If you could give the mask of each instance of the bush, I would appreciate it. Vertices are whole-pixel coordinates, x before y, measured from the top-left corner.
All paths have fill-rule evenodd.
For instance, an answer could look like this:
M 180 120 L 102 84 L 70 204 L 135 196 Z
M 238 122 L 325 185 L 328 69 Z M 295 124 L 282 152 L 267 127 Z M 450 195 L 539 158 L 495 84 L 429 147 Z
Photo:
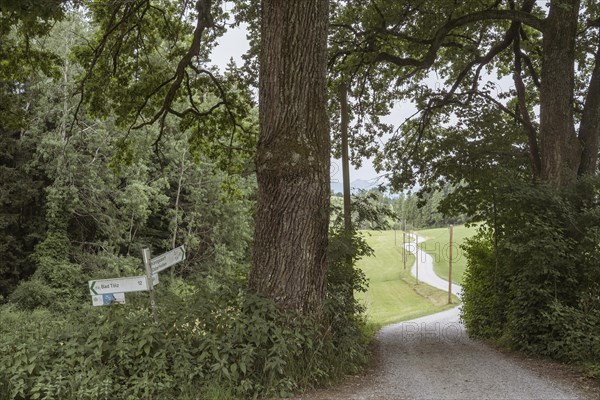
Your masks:
M 502 335 L 503 326 L 506 322 L 506 300 L 500 295 L 505 292 L 499 288 L 504 285 L 503 277 L 497 267 L 492 241 L 488 234 L 482 232 L 477 236 L 467 240 L 462 247 L 467 258 L 467 267 L 463 280 L 463 288 L 461 316 L 467 330 L 471 336 L 479 338 L 494 338 Z
M 591 362 L 600 368 L 600 309 L 596 309 L 591 312 L 587 313 L 578 308 L 563 305 L 557 302 L 553 304 L 550 310 L 544 317 L 549 321 L 550 330 L 545 338 L 547 345 L 544 354 L 563 361 L 572 362 Z
M 36 279 L 32 279 L 20 283 L 10 297 L 10 301 L 19 307 L 25 310 L 33 310 L 39 307 L 49 307 L 56 298 L 56 295 L 52 289 L 47 285 Z
M 590 193 L 598 193 L 600 186 L 598 178 L 579 182 L 577 186 L 560 192 L 544 186 L 520 184 L 504 191 L 494 208 L 502 211 L 489 223 L 497 231 L 470 240 L 465 248 L 468 259 L 467 271 L 464 284 L 464 305 L 462 315 L 469 333 L 473 336 L 495 339 L 526 352 L 550 356 L 561 360 L 586 363 L 595 368 L 600 367 L 600 298 L 598 284 L 600 280 L 600 206 Z
M 192 295 L 186 290 L 183 298 L 163 287 L 160 299 L 160 325 L 154 324 L 145 305 L 145 294 L 130 295 L 127 305 L 97 308 L 89 306 L 64 314 L 41 310 L 31 312 L 19 311 L 12 307 L 4 307 L 0 313 L 0 399 L 104 399 L 217 398 L 248 398 L 260 396 L 287 396 L 301 387 L 312 386 L 336 379 L 346 373 L 354 372 L 366 361 L 367 343 L 356 320 L 344 320 L 330 310 L 320 317 L 306 318 L 295 313 L 278 309 L 273 303 L 232 285 L 225 285 L 214 291 L 198 286 Z

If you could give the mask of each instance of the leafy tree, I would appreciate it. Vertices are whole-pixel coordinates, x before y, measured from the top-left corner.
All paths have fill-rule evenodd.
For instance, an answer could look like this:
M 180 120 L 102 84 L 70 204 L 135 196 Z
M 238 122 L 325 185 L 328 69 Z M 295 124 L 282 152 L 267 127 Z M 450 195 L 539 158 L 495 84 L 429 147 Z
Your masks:
M 28 308 L 50 304 L 50 298 L 83 300 L 86 276 L 94 277 L 138 274 L 140 266 L 139 253 L 141 245 L 150 245 L 157 251 L 169 250 L 173 244 L 186 243 L 189 258 L 179 271 L 187 276 L 200 273 L 205 277 L 244 273 L 248 257 L 248 245 L 252 227 L 252 201 L 253 179 L 235 175 L 227 176 L 220 168 L 228 168 L 230 172 L 246 170 L 247 159 L 230 154 L 198 139 L 198 130 L 214 137 L 218 130 L 215 125 L 191 126 L 182 131 L 169 119 L 164 127 L 171 133 L 163 138 L 158 149 L 152 146 L 159 132 L 155 128 L 127 131 L 110 112 L 107 118 L 90 113 L 86 105 L 81 105 L 77 124 L 72 124 L 73 111 L 78 107 L 78 98 L 71 95 L 77 88 L 77 77 L 83 70 L 71 52 L 90 36 L 89 26 L 79 13 L 71 13 L 40 41 L 35 42 L 32 50 L 52 53 L 57 61 L 54 75 L 32 74 L 15 95 L 27 108 L 18 135 L 3 135 L 3 170 L 6 174 L 2 202 L 2 235 L 3 239 L 2 292 L 7 298 L 19 281 L 33 274 L 33 281 L 22 285 L 10 298 Z M 199 106 L 206 107 L 212 100 L 208 93 Z M 255 114 L 250 112 L 244 123 L 251 125 Z M 236 99 L 241 104 L 247 99 L 241 91 Z M 228 71 L 223 81 L 234 81 Z
M 256 159 L 258 189 L 254 260 L 249 285 L 258 292 L 276 300 L 281 305 L 307 311 L 319 307 L 324 297 L 327 241 L 328 179 L 329 144 L 325 103 L 325 77 L 327 21 L 327 1 L 278 5 L 265 1 L 262 5 L 260 109 L 261 130 Z M 198 0 L 193 5 L 186 2 L 160 2 L 156 4 L 141 0 L 132 2 L 111 2 L 91 1 L 88 5 L 90 17 L 99 28 L 92 46 L 82 47 L 79 54 L 87 70 L 80 84 L 84 102 L 98 113 L 113 108 L 118 116 L 117 123 L 137 131 L 158 122 L 159 132 L 154 145 L 159 148 L 171 115 L 180 118 L 182 128 L 198 127 L 192 142 L 207 146 L 209 153 L 224 143 L 225 147 L 220 153 L 230 157 L 232 153 L 252 149 L 253 128 L 246 120 L 252 104 L 250 99 L 233 79 L 228 81 L 203 64 L 218 36 L 224 31 L 222 24 L 228 17 L 221 2 Z M 300 15 L 304 15 L 315 27 L 296 38 L 302 28 Z M 213 102 L 200 107 L 198 97 L 208 93 Z M 228 133 L 213 137 L 206 135 L 207 131 Z M 167 54 L 168 63 L 163 63 L 162 54 Z M 213 130 L 213 126 L 220 126 L 226 130 Z M 287 282 L 297 286 L 286 288 Z M 298 52 L 294 56 L 288 49 Z
M 58 59 L 55 55 L 36 46 L 38 38 L 47 34 L 55 21 L 62 19 L 64 14 L 63 1 L 48 0 L 36 2 L 4 1 L 0 5 L 0 165 L 2 179 L 0 185 L 0 278 L 0 295 L 6 296 L 19 280 L 30 275 L 34 271 L 27 257 L 41 238 L 45 225 L 41 208 L 44 201 L 41 189 L 45 184 L 45 175 L 30 167 L 34 161 L 32 156 L 37 146 L 36 139 L 25 133 L 27 121 L 31 114 L 31 79 L 40 71 L 49 76 L 55 75 Z
M 402 135 L 394 135 L 378 158 L 379 165 L 392 170 L 392 182 L 397 186 L 413 183 L 416 175 L 430 172 L 429 164 L 438 162 L 435 153 L 425 151 L 424 141 L 447 140 L 457 164 L 460 160 L 459 152 L 472 151 L 480 141 L 478 128 L 481 109 L 493 111 L 495 121 L 512 125 L 509 152 L 497 151 L 496 155 L 504 165 L 526 154 L 528 176 L 560 186 L 568 185 L 577 175 L 596 174 L 598 153 L 600 81 L 598 19 L 599 11 L 597 2 L 553 0 L 545 9 L 531 0 L 499 2 L 418 2 L 408 1 L 353 2 L 341 7 L 335 15 L 331 62 L 335 73 L 352 81 L 356 101 L 357 125 L 365 127 L 363 135 L 355 135 L 355 146 L 365 154 L 376 154 L 371 137 L 392 132 L 391 127 L 381 124 L 379 117 L 389 111 L 391 102 L 409 98 L 416 100 L 419 117 L 401 127 Z M 487 71 L 513 80 L 515 88 L 496 97 L 492 84 L 480 84 Z M 444 81 L 439 91 L 420 83 L 433 72 Z M 468 140 L 460 142 L 449 136 L 454 132 L 466 136 Z M 432 171 L 436 179 L 443 179 L 446 170 Z M 456 128 L 449 128 L 456 117 L 460 122 Z M 503 128 L 492 129 L 497 137 Z M 539 116 L 534 112 L 539 106 Z
M 470 333 L 498 340 L 527 351 L 571 361 L 587 360 L 597 367 L 599 358 L 596 348 L 598 327 L 597 276 L 598 154 L 600 138 L 600 14 L 599 2 L 552 0 L 543 5 L 531 0 L 463 2 L 445 1 L 358 1 L 341 4 L 334 12 L 330 66 L 336 77 L 352 83 L 355 120 L 354 137 L 355 155 L 375 155 L 378 167 L 389 170 L 392 185 L 398 188 L 421 184 L 421 198 L 451 183 L 458 188 L 440 202 L 441 210 L 487 222 L 484 235 L 468 243 L 469 265 L 465 285 L 464 319 Z M 417 112 L 396 130 L 380 121 L 399 101 L 414 100 Z M 375 138 L 387 134 L 391 139 L 380 149 Z M 437 77 L 436 86 L 428 84 Z

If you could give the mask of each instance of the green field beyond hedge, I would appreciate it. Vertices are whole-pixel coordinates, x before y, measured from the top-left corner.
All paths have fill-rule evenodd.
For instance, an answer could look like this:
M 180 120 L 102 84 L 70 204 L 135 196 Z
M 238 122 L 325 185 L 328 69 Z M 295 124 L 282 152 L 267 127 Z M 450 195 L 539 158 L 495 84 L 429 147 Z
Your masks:
M 434 258 L 434 270 L 437 275 L 447 280 L 448 279 L 449 259 L 449 227 L 435 229 L 421 230 L 417 232 L 417 234 L 428 239 L 420 244 L 420 248 L 429 254 Z M 477 226 L 472 226 L 468 228 L 463 225 L 453 227 L 453 245 L 452 258 L 453 262 L 452 267 L 453 271 L 452 276 L 453 283 L 462 284 L 463 280 L 463 276 L 466 268 L 466 258 L 460 246 L 468 238 L 476 234 Z
M 404 269 L 402 242 L 402 232 L 397 231 L 395 242 L 394 231 L 363 231 L 367 241 L 374 250 L 374 255 L 359 261 L 358 268 L 362 269 L 369 280 L 369 287 L 367 293 L 359 293 L 358 297 L 366 307 L 369 321 L 378 325 L 385 325 L 426 315 L 445 310 L 453 306 L 447 305 L 447 294 L 423 283 L 417 285 L 414 277 L 410 276 L 410 268 L 414 262 L 414 257 L 407 252 L 406 269 Z

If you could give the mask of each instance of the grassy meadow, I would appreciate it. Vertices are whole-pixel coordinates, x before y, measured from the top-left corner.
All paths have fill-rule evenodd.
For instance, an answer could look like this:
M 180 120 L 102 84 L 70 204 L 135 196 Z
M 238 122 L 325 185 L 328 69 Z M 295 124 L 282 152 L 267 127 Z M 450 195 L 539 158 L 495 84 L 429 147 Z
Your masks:
M 421 230 L 416 233 L 428 239 L 420 244 L 420 248 L 434 257 L 434 270 L 438 276 L 447 279 L 449 266 L 449 227 Z M 477 228 L 475 225 L 468 228 L 463 225 L 459 226 L 454 226 L 453 230 L 452 281 L 457 284 L 462 284 L 463 277 L 466 266 L 466 259 L 460 246 L 469 237 L 475 235 Z
M 410 269 L 415 259 L 410 253 L 406 253 L 406 268 L 404 270 L 402 240 L 402 232 L 397 230 L 395 242 L 395 231 L 363 231 L 367 241 L 374 250 L 374 256 L 360 260 L 357 267 L 363 270 L 369 280 L 369 287 L 367 293 L 359 293 L 357 296 L 366 307 L 369 321 L 377 325 L 381 326 L 438 312 L 454 306 L 447 304 L 447 293 L 422 283 L 417 285 L 415 278 L 411 276 Z

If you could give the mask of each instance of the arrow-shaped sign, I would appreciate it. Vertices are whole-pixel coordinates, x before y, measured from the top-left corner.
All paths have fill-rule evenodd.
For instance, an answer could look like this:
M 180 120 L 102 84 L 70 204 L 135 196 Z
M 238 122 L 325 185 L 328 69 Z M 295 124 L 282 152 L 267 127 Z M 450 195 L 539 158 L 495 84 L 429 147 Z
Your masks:
M 148 284 L 146 276 L 136 276 L 134 277 L 129 277 L 95 280 L 89 281 L 88 285 L 91 295 L 98 295 L 116 293 L 120 293 L 142 291 L 148 290 Z
M 151 270 L 152 268 L 152 274 L 156 274 L 161 271 L 166 269 L 184 260 L 186 256 L 185 249 L 183 245 L 168 252 L 154 258 L 150 260 Z

